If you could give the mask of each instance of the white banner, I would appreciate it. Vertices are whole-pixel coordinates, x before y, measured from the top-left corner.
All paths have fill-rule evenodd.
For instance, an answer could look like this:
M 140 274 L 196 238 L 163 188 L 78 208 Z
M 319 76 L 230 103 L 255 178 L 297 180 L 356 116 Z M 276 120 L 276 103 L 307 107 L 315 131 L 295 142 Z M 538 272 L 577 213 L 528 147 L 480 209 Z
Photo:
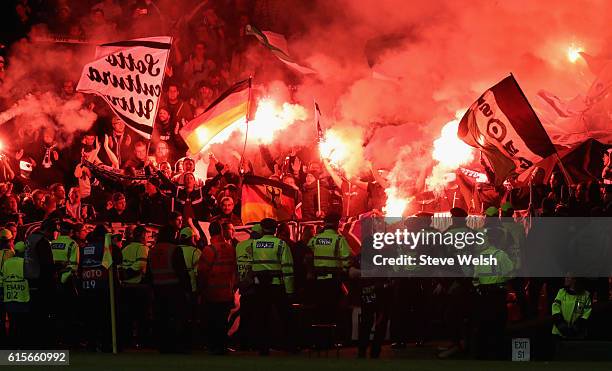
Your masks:
M 77 91 L 96 94 L 102 97 L 124 122 L 138 133 L 146 138 L 150 138 L 153 130 L 153 125 L 162 89 L 162 83 L 172 41 L 171 37 L 163 36 L 122 41 L 104 44 L 97 47 L 94 61 L 84 66 L 82 74 L 77 87 Z

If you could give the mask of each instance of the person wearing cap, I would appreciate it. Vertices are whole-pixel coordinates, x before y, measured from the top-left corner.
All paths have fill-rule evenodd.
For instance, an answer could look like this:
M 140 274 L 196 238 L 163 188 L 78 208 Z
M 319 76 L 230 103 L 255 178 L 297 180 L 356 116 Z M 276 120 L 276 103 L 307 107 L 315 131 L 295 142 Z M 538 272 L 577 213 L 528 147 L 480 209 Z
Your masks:
M 59 328 L 65 329 L 59 335 L 64 342 L 69 342 L 74 340 L 74 334 L 70 330 L 74 328 L 71 323 L 75 313 L 75 304 L 77 301 L 75 294 L 75 286 L 74 277 L 77 271 L 79 259 L 79 245 L 70 236 L 74 226 L 68 221 L 62 221 L 60 224 L 60 234 L 55 240 L 51 241 L 51 246 L 53 258 L 59 277 L 60 285 L 56 288 L 55 313 Z
M 31 305 L 31 331 L 28 335 L 37 346 L 49 346 L 54 344 L 53 335 L 53 324 L 50 320 L 51 314 L 51 306 L 48 304 L 54 301 L 55 289 L 59 283 L 57 270 L 54 263 L 52 250 L 50 241 L 54 239 L 59 229 L 59 223 L 57 219 L 45 219 L 38 230 L 30 234 L 25 240 L 24 263 L 24 275 L 28 280 L 30 289 Z
M 253 241 L 262 237 L 262 226 L 258 223 L 251 226 L 249 238 L 238 243 L 235 248 L 236 252 L 236 259 L 238 275 L 238 287 L 240 294 L 240 324 L 238 337 L 240 342 L 241 348 L 248 349 L 255 345 L 255 334 L 253 330 L 254 322 L 254 286 L 252 269 L 253 249 L 252 245 Z
M 149 253 L 149 249 L 146 245 L 147 237 L 147 231 L 144 226 L 138 225 L 133 229 L 131 241 L 121 250 L 122 261 L 118 268 L 121 282 L 121 292 L 120 309 L 123 319 L 123 323 L 121 324 L 123 344 L 128 346 L 135 328 L 136 337 L 134 340 L 137 346 L 141 343 L 141 338 L 144 334 L 144 323 L 149 302 L 149 287 L 144 284 L 144 279 L 147 268 L 147 260 Z
M 2 257 L 0 260 L 0 271 L 2 294 L 0 297 L 0 314 L 2 317 L 0 320 L 1 329 L 0 334 L 0 340 L 5 344 L 10 344 L 14 347 L 20 347 L 32 344 L 32 338 L 28 336 L 28 328 L 32 322 L 30 316 L 30 289 L 28 281 L 25 277 L 24 272 L 24 265 L 23 250 L 14 254 L 12 252 L 12 237 L 7 229 L 2 229 L 0 232 L 0 253 Z M 8 337 L 5 338 L 5 323 L 4 319 L 8 315 Z
M 274 219 L 266 218 L 260 222 L 263 236 L 252 242 L 252 252 L 253 256 L 252 265 L 253 278 L 255 290 L 254 294 L 256 330 L 259 354 L 264 356 L 268 355 L 271 343 L 270 328 L 274 326 L 284 329 L 286 316 L 288 312 L 287 295 L 294 294 L 293 258 L 289 248 L 282 240 L 275 236 L 277 223 Z M 271 314 L 275 312 L 281 317 L 281 323 L 273 323 Z
M 179 246 L 182 250 L 187 270 L 190 277 L 192 292 L 196 292 L 197 286 L 197 271 L 198 263 L 202 253 L 199 249 L 195 247 L 196 243 L 195 236 L 191 227 L 186 227 L 181 229 L 179 237 Z
M 506 298 L 507 294 L 506 285 L 509 276 L 513 270 L 513 264 L 506 252 L 497 247 L 503 244 L 504 232 L 499 226 L 487 227 L 484 244 L 481 251 L 477 252 L 482 258 L 496 259 L 495 263 L 492 259 L 488 264 L 474 265 L 473 283 L 477 291 L 474 314 L 474 322 L 477 338 L 475 350 L 478 357 L 483 358 L 502 358 L 504 349 L 503 342 L 507 315 Z
M 338 233 L 340 215 L 336 213 L 331 213 L 324 217 L 324 225 L 323 231 L 314 236 L 309 242 L 309 246 L 313 253 L 313 262 L 316 281 L 313 288 L 315 301 L 315 311 L 317 319 L 321 323 L 335 323 L 339 302 L 341 298 L 341 289 L 342 279 L 344 279 L 349 267 L 349 260 L 351 253 L 350 247 L 344 237 Z
M 68 221 L 64 221 L 60 223 L 60 234 L 55 240 L 51 241 L 51 248 L 54 262 L 57 268 L 61 284 L 66 285 L 70 279 L 70 282 L 77 269 L 79 260 L 79 246 L 75 240 L 70 237 L 73 229 L 73 224 Z
M 13 248 L 13 236 L 11 231 L 5 228 L 0 229 L 0 344 L 4 344 L 6 336 L 5 329 L 5 321 L 6 313 L 5 306 L 3 300 L 4 295 L 3 286 L 4 276 L 3 272 L 3 267 L 6 261 L 14 257 L 15 255 Z
M 204 248 L 198 267 L 198 281 L 206 306 L 209 334 L 209 351 L 214 354 L 221 355 L 226 353 L 227 331 L 228 316 L 234 302 L 234 288 L 236 280 L 236 258 L 235 251 L 232 245 L 226 241 L 223 235 L 222 226 L 217 222 L 212 222 L 209 227 L 209 232 L 211 237 L 210 245 Z
M 132 233 L 132 241 L 121 250 L 122 258 L 122 263 L 119 267 L 119 270 L 122 283 L 127 284 L 139 284 L 143 282 L 143 278 L 145 274 L 147 266 L 147 261 L 149 250 L 146 245 L 147 237 L 147 231 L 145 227 L 141 225 L 135 227 Z

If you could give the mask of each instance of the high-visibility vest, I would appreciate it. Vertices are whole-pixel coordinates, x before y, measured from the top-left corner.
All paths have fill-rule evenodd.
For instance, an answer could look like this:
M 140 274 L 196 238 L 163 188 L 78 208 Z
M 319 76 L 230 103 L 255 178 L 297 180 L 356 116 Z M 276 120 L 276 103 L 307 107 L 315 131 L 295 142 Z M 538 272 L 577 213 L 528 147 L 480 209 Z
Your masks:
M 109 280 L 108 274 L 108 270 L 112 263 L 112 257 L 110 251 L 110 241 L 106 240 L 87 244 L 80 249 L 79 274 L 80 284 L 80 289 L 85 291 L 107 289 Z
M 236 246 L 236 260 L 239 277 L 240 281 L 244 281 L 248 276 L 249 273 L 252 269 L 252 264 L 253 256 L 252 245 L 253 239 L 248 239 L 238 243 Z
M 272 277 L 271 283 L 277 285 L 284 283 L 286 293 L 291 294 L 294 290 L 293 264 L 293 260 L 290 249 L 284 241 L 272 235 L 264 235 L 263 237 L 252 242 L 253 259 L 252 262 L 252 270 L 256 275 L 264 275 Z
M 236 258 L 234 248 L 228 243 L 217 237 L 211 237 L 211 245 L 204 248 L 199 268 L 203 276 L 204 287 L 202 287 L 206 300 L 213 302 L 232 301 L 234 297 L 233 291 L 236 274 Z
M 24 277 L 24 259 L 20 257 L 12 257 L 4 262 L 2 269 L 2 273 L 4 277 L 3 284 L 4 295 L 3 297 L 4 303 L 15 302 L 22 303 L 26 303 L 30 301 L 29 281 Z
M 68 236 L 61 235 L 55 240 L 51 241 L 51 246 L 54 262 L 59 268 L 60 279 L 61 283 L 65 283 L 72 274 L 77 270 L 79 257 L 79 247 L 76 241 Z
M 589 291 L 585 291 L 580 294 L 573 294 L 569 292 L 564 288 L 561 288 L 552 304 L 552 315 L 561 314 L 565 322 L 567 322 L 569 326 L 571 326 L 580 318 L 587 320 L 591 314 L 591 299 Z M 553 325 L 552 334 L 563 336 L 556 325 Z
M 317 279 L 330 279 L 348 270 L 350 255 L 350 248 L 345 238 L 332 229 L 325 229 L 324 231 L 316 235 L 309 241 L 309 245 L 313 253 L 313 259 L 314 269 L 317 275 Z
M 188 275 L 189 274 L 192 291 L 194 293 L 197 289 L 197 271 L 198 263 L 202 254 L 200 250 L 193 246 L 187 245 L 178 245 L 182 250 L 183 255 Z
M 151 272 L 154 285 L 167 285 L 178 284 L 180 281 L 173 267 L 173 255 L 177 247 L 175 244 L 169 243 L 157 243 L 155 247 L 149 252 L 148 260 L 149 268 Z
M 122 262 L 121 267 L 124 269 L 130 269 L 140 273 L 133 277 L 123 280 L 124 283 L 135 284 L 141 283 L 143 277 L 146 270 L 147 262 L 149 251 L 148 247 L 141 243 L 137 242 L 133 242 L 122 248 Z
M 14 251 L 9 249 L 4 249 L 0 250 L 0 285 L 2 285 L 3 279 L 2 267 L 3 267 L 5 261 L 13 257 L 14 255 Z
M 497 265 L 478 265 L 474 267 L 474 285 L 495 285 L 502 286 L 508 279 L 510 274 L 513 270 L 513 264 L 506 253 L 504 251 L 492 246 L 490 246 L 481 252 L 480 251 L 480 256 L 489 257 L 494 257 L 497 261 Z

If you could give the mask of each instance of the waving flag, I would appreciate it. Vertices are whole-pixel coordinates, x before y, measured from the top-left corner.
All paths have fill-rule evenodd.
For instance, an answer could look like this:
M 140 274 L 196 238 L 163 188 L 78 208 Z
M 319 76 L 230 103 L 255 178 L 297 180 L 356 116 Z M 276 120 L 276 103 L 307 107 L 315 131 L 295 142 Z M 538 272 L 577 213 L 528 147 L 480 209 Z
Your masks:
M 509 177 L 515 174 L 519 174 L 528 169 L 534 164 L 551 155 L 557 153 L 547 133 L 512 75 L 506 78 L 485 92 L 469 109 L 463 117 L 458 128 L 458 137 L 471 146 L 480 149 L 489 161 L 495 174 L 495 184 L 500 185 Z
M 150 138 L 152 133 L 160 95 L 164 73 L 170 51 L 172 38 L 164 36 L 121 41 L 99 45 L 96 49 L 95 60 L 84 66 L 76 91 L 96 94 L 102 97 L 116 114 L 130 127 L 146 138 Z
M 235 84 L 222 94 L 206 108 L 205 112 L 191 120 L 187 125 L 181 129 L 179 133 L 188 146 L 191 153 L 195 154 L 199 152 L 218 134 L 224 129 L 236 122 L 242 119 L 246 118 L 249 107 L 249 92 L 251 85 L 251 79 L 246 79 Z
M 299 64 L 289 55 L 286 38 L 283 35 L 269 31 L 262 31 L 251 25 L 246 25 L 246 34 L 248 34 L 256 37 L 260 43 L 271 51 L 275 56 L 289 67 L 303 74 L 315 74 L 318 73 L 314 70 Z
M 281 182 L 265 178 L 254 176 L 245 176 L 242 183 L 242 195 L 241 200 L 242 204 L 241 215 L 242 221 L 246 224 L 260 221 L 264 218 L 273 218 L 279 221 L 287 221 L 301 216 L 296 215 L 297 197 L 297 190 L 290 186 Z

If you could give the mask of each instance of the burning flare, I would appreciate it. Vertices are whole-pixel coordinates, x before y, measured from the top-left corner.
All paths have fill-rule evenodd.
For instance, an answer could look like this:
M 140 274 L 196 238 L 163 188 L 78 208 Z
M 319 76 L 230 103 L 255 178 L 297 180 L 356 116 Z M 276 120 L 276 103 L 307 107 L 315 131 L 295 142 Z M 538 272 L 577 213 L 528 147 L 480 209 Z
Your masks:
M 426 181 L 427 190 L 438 191 L 444 188 L 452 178 L 447 175 L 455 170 L 459 167 L 472 161 L 474 156 L 473 148 L 469 146 L 458 138 L 457 134 L 459 122 L 459 117 L 461 117 L 461 112 L 457 112 L 456 119 L 449 122 L 442 128 L 440 137 L 433 142 L 434 148 L 432 154 L 433 159 L 439 161 L 434 167 L 431 174 Z
M 582 47 L 571 44 L 567 49 L 567 58 L 569 62 L 574 63 L 581 57 L 580 52 L 584 51 Z
M 450 170 L 454 170 L 460 166 L 469 162 L 473 159 L 473 149 L 468 145 L 459 139 L 457 135 L 459 120 L 457 119 L 449 122 L 442 128 L 440 137 L 433 142 L 434 147 L 432 157 Z
M 343 164 L 351 153 L 349 146 L 343 139 L 339 133 L 333 129 L 330 129 L 325 132 L 324 137 L 319 144 L 320 155 L 329 161 L 331 165 L 338 167 Z
M 256 113 L 254 119 L 248 123 L 248 141 L 254 140 L 260 144 L 268 144 L 272 143 L 277 133 L 282 131 L 293 125 L 296 121 L 305 120 L 307 117 L 306 109 L 302 106 L 297 104 L 284 103 L 280 106 L 273 98 L 267 97 L 259 100 Z M 246 132 L 246 119 L 243 117 L 232 124 L 223 130 L 212 139 L 208 144 L 222 143 L 226 142 L 234 132 L 240 131 L 243 139 Z
M 398 187 L 392 186 L 384 190 L 387 196 L 386 203 L 382 210 L 386 217 L 402 217 L 413 197 L 407 197 L 409 198 L 401 197 L 399 194 Z

